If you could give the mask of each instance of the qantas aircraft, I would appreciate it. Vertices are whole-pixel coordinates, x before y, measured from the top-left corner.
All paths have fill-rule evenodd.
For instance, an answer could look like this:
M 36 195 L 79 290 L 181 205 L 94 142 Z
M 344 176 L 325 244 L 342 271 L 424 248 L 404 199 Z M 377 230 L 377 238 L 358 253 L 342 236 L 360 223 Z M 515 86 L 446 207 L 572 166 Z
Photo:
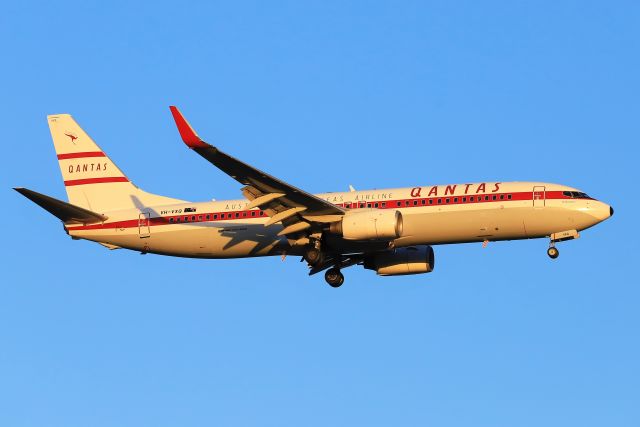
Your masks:
M 548 256 L 554 259 L 560 255 L 554 243 L 579 237 L 579 232 L 603 221 L 614 214 L 611 207 L 574 188 L 556 184 L 533 182 L 484 182 L 388 189 L 311 194 L 255 168 L 223 152 L 202 140 L 176 107 L 171 106 L 171 111 L 182 140 L 191 149 L 240 183 L 243 200 L 192 202 L 147 193 L 135 186 L 127 177 L 68 114 L 49 115 L 48 121 L 68 198 L 68 203 L 22 187 L 16 190 L 61 220 L 67 233 L 73 238 L 95 241 L 110 249 L 125 248 L 145 253 L 198 258 L 233 258 L 281 255 L 302 256 L 309 266 L 309 275 L 324 271 L 327 283 L 333 287 L 340 287 L 344 280 L 342 269 L 358 264 L 383 276 L 429 273 L 434 269 L 433 245 L 538 238 L 549 238 Z

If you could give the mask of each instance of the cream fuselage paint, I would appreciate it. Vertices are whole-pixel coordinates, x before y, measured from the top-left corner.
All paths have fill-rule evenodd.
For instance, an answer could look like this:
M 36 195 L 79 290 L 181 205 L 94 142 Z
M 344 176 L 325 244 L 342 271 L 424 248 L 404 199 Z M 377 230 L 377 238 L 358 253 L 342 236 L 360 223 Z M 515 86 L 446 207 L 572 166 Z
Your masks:
M 318 194 L 317 196 L 340 206 L 370 209 L 395 209 L 403 214 L 403 234 L 393 242 L 395 247 L 486 241 L 510 240 L 547 237 L 554 233 L 570 230 L 582 231 L 610 217 L 609 206 L 594 199 L 580 199 L 556 196 L 563 191 L 579 191 L 573 188 L 555 184 L 526 182 L 480 183 Z M 231 200 L 217 202 L 181 203 L 107 212 L 108 220 L 102 224 L 87 226 L 68 226 L 67 231 L 71 236 L 140 251 L 174 256 L 208 258 L 231 258 L 275 255 L 285 253 L 298 254 L 300 249 L 290 247 L 286 238 L 276 235 L 283 228 L 280 224 L 264 227 L 268 217 L 260 215 L 258 209 L 246 210 L 247 200 Z M 358 242 L 340 241 L 341 249 L 353 247 L 360 251 L 382 249 L 380 242 Z

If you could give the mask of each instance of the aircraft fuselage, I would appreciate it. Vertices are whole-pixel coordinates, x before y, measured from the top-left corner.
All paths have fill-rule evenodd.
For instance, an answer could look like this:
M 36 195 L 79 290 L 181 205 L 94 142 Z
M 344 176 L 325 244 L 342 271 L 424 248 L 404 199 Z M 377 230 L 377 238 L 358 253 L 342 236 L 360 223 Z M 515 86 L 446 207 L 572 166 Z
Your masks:
M 390 209 L 401 211 L 404 225 L 402 235 L 391 242 L 392 247 L 542 238 L 565 232 L 568 238 L 577 237 L 577 233 L 606 219 L 613 213 L 610 206 L 585 195 L 575 188 L 554 184 L 530 182 L 492 182 L 487 183 L 447 185 L 317 194 L 319 198 L 348 209 Z M 291 246 L 285 237 L 277 234 L 283 227 L 278 223 L 265 227 L 268 217 L 261 209 L 247 209 L 247 199 L 209 202 L 183 203 L 159 206 L 146 206 L 135 209 L 107 212 L 108 220 L 102 223 L 87 225 L 67 225 L 66 229 L 71 236 L 143 252 L 185 257 L 210 258 L 229 258 L 300 253 L 300 249 Z M 389 241 L 352 241 L 327 235 L 328 248 L 341 253 L 383 250 L 389 247 Z

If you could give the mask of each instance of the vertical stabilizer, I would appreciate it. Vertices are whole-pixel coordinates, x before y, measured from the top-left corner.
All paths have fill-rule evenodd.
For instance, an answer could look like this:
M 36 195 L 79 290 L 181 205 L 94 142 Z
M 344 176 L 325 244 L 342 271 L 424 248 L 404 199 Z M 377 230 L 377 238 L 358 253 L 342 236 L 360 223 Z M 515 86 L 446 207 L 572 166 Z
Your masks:
M 175 203 L 181 201 L 147 193 L 137 188 L 76 122 L 71 115 L 66 114 L 48 115 L 48 122 L 68 197 L 70 203 L 96 212 L 100 212 Z

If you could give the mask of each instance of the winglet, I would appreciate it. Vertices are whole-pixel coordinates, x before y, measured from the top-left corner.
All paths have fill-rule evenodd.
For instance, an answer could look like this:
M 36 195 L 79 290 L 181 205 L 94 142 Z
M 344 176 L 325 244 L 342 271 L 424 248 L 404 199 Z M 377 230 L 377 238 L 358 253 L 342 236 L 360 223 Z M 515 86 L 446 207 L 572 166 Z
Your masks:
M 181 113 L 178 108 L 174 106 L 170 106 L 170 109 L 182 139 L 186 145 L 190 148 L 203 148 L 211 146 L 203 141 L 197 134 Z

